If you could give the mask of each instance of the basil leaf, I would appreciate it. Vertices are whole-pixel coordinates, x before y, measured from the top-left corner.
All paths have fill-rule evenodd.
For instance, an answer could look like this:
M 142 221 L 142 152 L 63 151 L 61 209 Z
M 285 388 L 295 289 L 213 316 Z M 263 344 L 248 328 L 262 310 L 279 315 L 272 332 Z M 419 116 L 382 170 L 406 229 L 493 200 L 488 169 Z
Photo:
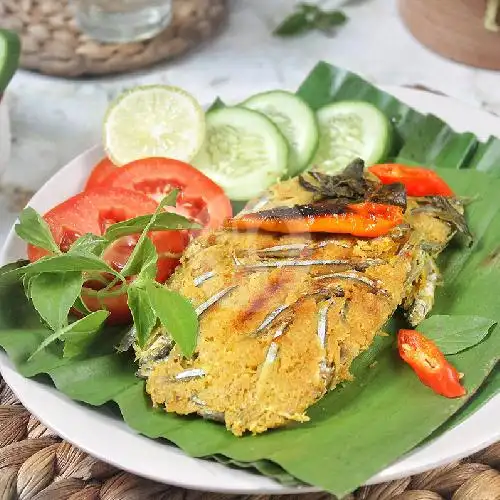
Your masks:
M 26 207 L 21 213 L 19 217 L 19 221 L 15 226 L 15 231 L 18 236 L 26 242 L 35 246 L 57 254 L 62 253 L 54 240 L 48 225 L 44 219 L 31 207 Z
M 81 272 L 68 272 L 64 273 L 44 273 L 33 276 L 29 282 L 29 291 L 33 305 L 45 322 L 49 325 L 51 329 L 56 331 L 67 325 L 69 311 L 80 294 L 83 283 L 83 277 Z
M 137 271 L 139 279 L 149 279 L 154 280 L 157 274 L 158 264 L 157 266 L 158 256 L 156 248 L 150 239 L 146 238 L 137 256 L 137 269 L 131 269 L 133 275 Z
M 287 17 L 277 26 L 273 32 L 274 35 L 283 37 L 299 35 L 308 31 L 314 26 L 308 19 L 308 15 L 304 12 L 296 12 L 291 14 Z
M 327 33 L 331 33 L 334 28 L 342 25 L 347 22 L 348 18 L 342 11 L 337 10 L 335 11 L 324 11 L 319 13 L 313 24 L 315 28 Z
M 75 253 L 67 253 L 56 256 L 43 258 L 18 270 L 19 274 L 26 274 L 31 275 L 49 272 L 54 273 L 77 271 L 83 272 L 86 271 L 100 271 L 109 273 L 117 277 L 121 278 L 120 272 L 118 273 L 102 260 L 98 257 L 90 254 Z
M 99 257 L 109 243 L 104 237 L 95 235 L 91 233 L 87 233 L 77 239 L 71 246 L 68 253 L 91 254 Z
M 78 350 L 75 346 L 81 346 L 84 338 L 96 332 L 103 324 L 106 319 L 109 315 L 109 311 L 97 311 L 85 317 L 68 325 L 52 334 L 47 337 L 33 353 L 28 360 L 29 361 L 38 353 L 54 342 L 60 339 L 64 339 L 66 342 L 70 341 L 70 346 L 68 348 L 68 353 L 72 355 Z M 70 340 L 72 336 L 74 340 Z
M 178 191 L 174 190 L 161 201 L 153 215 L 151 216 L 130 256 L 122 270 L 123 277 L 130 276 L 138 273 L 144 260 L 143 256 L 145 251 L 143 247 L 148 244 L 144 242 L 148 241 L 148 234 L 155 222 L 157 218 L 165 206 L 172 205 L 176 200 Z
M 460 316 L 434 315 L 425 320 L 418 325 L 418 331 L 422 333 L 434 342 L 445 355 L 449 355 L 458 353 L 476 345 L 482 341 L 487 335 L 492 326 L 496 325 L 496 321 L 486 318 L 478 316 Z
M 200 229 L 202 226 L 189 220 L 185 217 L 175 213 L 165 212 L 157 215 L 154 223 L 150 225 L 151 215 L 140 216 L 132 219 L 111 225 L 106 231 L 105 236 L 108 241 L 113 241 L 121 237 L 141 233 L 148 226 L 148 231 L 163 230 L 196 229 Z
M 72 358 L 82 353 L 94 341 L 97 334 L 100 333 L 102 326 L 109 315 L 109 311 L 102 310 L 94 312 L 69 326 L 77 325 L 66 333 L 63 338 L 64 342 L 63 354 L 63 358 Z
M 78 297 L 77 297 L 73 305 L 73 307 L 77 310 L 83 315 L 85 316 L 91 313 L 91 312 L 87 307 L 80 296 Z
M 192 356 L 196 348 L 198 337 L 198 318 L 194 308 L 188 300 L 179 294 L 160 285 L 150 282 L 146 287 L 151 304 L 162 325 L 164 326 L 175 341 L 183 355 L 188 358 Z
M 26 276 L 27 275 L 23 276 L 21 280 L 25 294 L 28 299 L 31 299 L 31 281 L 32 277 Z
M 157 322 L 157 316 L 155 311 L 152 306 L 147 290 L 141 287 L 141 280 L 136 280 L 128 289 L 128 305 L 133 317 L 137 340 L 139 347 L 143 347 L 145 344 Z
M 318 5 L 311 3 L 302 2 L 297 5 L 297 9 L 305 14 L 313 15 L 317 15 L 321 10 L 318 6 Z

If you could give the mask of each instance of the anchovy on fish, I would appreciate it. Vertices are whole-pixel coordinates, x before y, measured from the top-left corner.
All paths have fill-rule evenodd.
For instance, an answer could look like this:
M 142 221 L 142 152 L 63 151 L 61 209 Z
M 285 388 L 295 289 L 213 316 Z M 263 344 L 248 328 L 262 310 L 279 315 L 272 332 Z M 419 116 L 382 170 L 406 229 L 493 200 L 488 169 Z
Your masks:
M 332 367 L 329 367 L 327 363 L 327 352 L 326 343 L 328 327 L 328 314 L 332 301 L 330 300 L 320 306 L 318 313 L 318 317 L 317 334 L 321 347 L 324 349 L 325 353 L 319 367 L 320 376 L 326 380 L 332 376 Z
M 237 285 L 232 285 L 218 292 L 197 307 L 195 311 L 198 316 L 201 316 L 204 312 L 215 304 L 225 296 L 236 288 L 237 288 Z
M 369 267 L 374 266 L 382 265 L 386 263 L 383 259 L 365 259 L 362 261 L 357 262 L 351 259 L 326 259 L 324 260 L 287 260 L 267 262 L 261 262 L 254 264 L 245 264 L 239 261 L 236 265 L 250 271 L 254 271 L 271 268 L 294 267 L 323 266 L 348 266 L 361 271 Z
M 193 282 L 196 287 L 200 286 L 202 284 L 212 278 L 216 276 L 216 272 L 214 271 L 209 271 L 195 278 L 194 278 Z
M 252 335 L 257 335 L 268 327 L 281 313 L 287 309 L 288 309 L 289 305 L 280 305 L 266 316 L 261 324 L 260 324 Z
M 175 381 L 188 381 L 190 380 L 202 378 L 206 376 L 206 374 L 205 370 L 197 368 L 193 368 L 195 369 L 189 369 L 183 372 L 181 372 L 174 377 Z
M 383 295 L 388 295 L 388 291 L 380 287 L 381 283 L 379 280 L 374 280 L 360 274 L 354 271 L 347 271 L 349 272 L 333 273 L 313 276 L 313 278 L 317 280 L 332 279 L 348 280 L 356 282 L 365 285 L 371 289 L 373 293 L 379 293 Z

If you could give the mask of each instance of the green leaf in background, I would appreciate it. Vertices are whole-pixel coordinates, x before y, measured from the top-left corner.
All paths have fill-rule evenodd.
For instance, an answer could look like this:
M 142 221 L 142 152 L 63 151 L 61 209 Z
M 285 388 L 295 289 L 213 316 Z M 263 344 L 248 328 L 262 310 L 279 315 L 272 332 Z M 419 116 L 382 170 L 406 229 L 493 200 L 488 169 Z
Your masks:
M 104 237 L 95 235 L 91 233 L 87 233 L 77 239 L 71 246 L 68 253 L 89 254 L 97 256 L 101 256 L 105 248 L 109 243 Z
M 188 358 L 192 356 L 196 348 L 198 336 L 198 319 L 194 308 L 190 302 L 185 298 L 177 293 L 157 284 L 150 282 L 147 287 L 147 290 L 150 302 L 157 316 L 162 324 L 175 341 L 184 356 Z
M 150 296 L 143 283 L 140 279 L 130 285 L 128 289 L 128 305 L 132 313 L 137 340 L 139 347 L 143 347 L 145 344 L 157 322 L 157 315 L 151 304 Z
M 95 335 L 99 332 L 109 315 L 108 311 L 101 310 L 89 314 L 89 315 L 71 324 L 63 336 L 64 341 L 63 356 L 65 358 L 72 358 L 78 356 L 84 351 L 86 347 L 94 341 Z
M 374 344 L 353 363 L 354 381 L 334 390 L 309 410 L 310 422 L 290 426 L 257 436 L 234 437 L 220 424 L 198 418 L 185 418 L 153 408 L 144 390 L 144 382 L 135 378 L 135 366 L 129 356 L 116 354 L 114 350 L 117 340 L 115 332 L 107 327 L 94 347 L 84 349 L 77 359 L 63 359 L 61 343 L 52 344 L 28 362 L 30 355 L 49 333 L 41 331 L 36 311 L 31 310 L 20 283 L 0 286 L 0 342 L 23 376 L 48 373 L 59 390 L 73 399 L 97 406 L 113 400 L 117 403 L 125 421 L 137 431 L 152 438 L 166 438 L 192 456 L 217 458 L 235 465 L 255 467 L 260 472 L 290 485 L 294 477 L 299 482 L 313 484 L 340 497 L 356 488 L 373 475 L 427 439 L 452 427 L 471 414 L 500 390 L 498 363 L 500 355 L 500 328 L 497 324 L 478 345 L 448 357 L 463 374 L 468 396 L 451 400 L 438 396 L 418 381 L 411 369 L 398 359 L 392 336 L 378 337 Z M 452 244 L 439 259 L 444 283 L 437 291 L 433 313 L 437 315 L 460 316 L 474 315 L 500 321 L 497 290 L 500 282 L 500 181 L 476 171 L 446 168 L 438 172 L 459 195 L 478 199 L 467 207 L 467 216 L 477 241 L 471 249 Z M 429 161 L 445 161 L 449 158 L 458 158 L 462 169 L 470 167 L 471 155 L 467 151 L 482 148 L 479 142 L 474 146 L 467 145 L 470 136 L 450 133 L 447 124 L 433 128 L 435 136 L 424 134 L 420 125 L 427 118 L 354 75 L 321 62 L 300 89 L 316 107 L 341 99 L 365 99 L 383 110 L 394 124 L 398 138 L 394 152 L 396 156 L 408 142 L 415 162 L 425 165 Z M 495 169 L 490 173 L 499 176 L 500 162 Z M 388 331 L 395 332 L 398 325 L 392 324 Z M 174 307 L 175 303 L 168 298 L 168 307 Z M 415 134 L 421 138 L 419 148 Z M 157 301 L 167 303 L 167 297 Z
M 18 236 L 26 242 L 33 245 L 44 249 L 51 253 L 60 254 L 60 249 L 56 244 L 45 220 L 31 207 L 26 207 L 21 213 L 19 217 L 19 221 L 15 226 L 15 231 Z
M 83 338 L 84 338 L 94 333 L 101 328 L 109 313 L 108 311 L 97 311 L 64 327 L 46 337 L 43 341 L 31 355 L 29 359 L 31 359 L 57 340 L 64 339 L 66 348 L 66 344 L 69 344 L 68 350 L 68 354 L 74 355 L 76 349 L 75 345 L 81 347 Z M 66 355 L 67 358 L 72 356 Z
M 418 330 L 434 342 L 445 355 L 455 354 L 474 346 L 483 340 L 491 329 L 496 323 L 496 321 L 486 318 L 478 316 L 464 316 L 435 315 L 426 319 L 418 325 Z
M 300 35 L 313 29 L 313 24 L 307 20 L 307 15 L 302 12 L 294 12 L 282 21 L 275 29 L 273 33 L 275 35 L 284 37 Z
M 333 34 L 335 28 L 341 26 L 347 22 L 348 18 L 343 11 L 335 10 L 333 11 L 324 11 L 320 12 L 316 18 L 314 25 L 314 28 L 319 30 L 329 35 Z
M 200 224 L 194 223 L 185 217 L 175 213 L 164 212 L 157 215 L 153 224 L 149 225 L 151 219 L 151 215 L 140 216 L 130 220 L 110 225 L 106 232 L 105 236 L 108 241 L 113 241 L 121 237 L 141 233 L 148 227 L 148 231 L 157 231 L 187 229 L 198 229 L 202 227 Z
M 80 294 L 83 283 L 83 277 L 81 272 L 67 272 L 65 273 L 44 273 L 33 276 L 30 280 L 29 293 L 34 306 L 40 315 L 52 329 L 57 331 L 67 325 L 69 311 Z
M 277 26 L 273 32 L 274 35 L 284 37 L 296 36 L 317 29 L 331 35 L 334 28 L 341 26 L 348 20 L 347 16 L 341 11 L 337 10 L 323 10 L 318 5 L 309 3 L 299 3 L 296 7 L 295 11 L 288 16 Z

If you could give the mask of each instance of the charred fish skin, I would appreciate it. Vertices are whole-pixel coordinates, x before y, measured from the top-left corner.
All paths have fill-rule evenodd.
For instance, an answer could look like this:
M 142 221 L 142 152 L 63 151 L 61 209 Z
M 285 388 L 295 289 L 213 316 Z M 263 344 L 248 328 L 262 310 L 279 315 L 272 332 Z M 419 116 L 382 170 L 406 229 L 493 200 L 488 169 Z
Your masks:
M 226 427 L 237 436 L 250 432 L 258 433 L 296 421 L 307 421 L 306 410 L 332 388 L 351 379 L 350 367 L 355 357 L 370 347 L 374 338 L 398 306 L 406 307 L 409 320 L 414 322 L 426 315 L 432 306 L 430 282 L 439 283 L 437 269 L 425 245 L 430 242 L 444 248 L 453 229 L 431 213 L 410 214 L 417 202 L 408 199 L 407 220 L 389 234 L 374 240 L 329 236 L 327 244 L 305 235 L 248 234 L 219 231 L 195 240 L 167 285 L 194 301 L 198 308 L 200 327 L 196 359 L 184 360 L 176 346 L 148 372 L 146 388 L 154 404 L 180 414 L 196 414 L 225 423 Z M 317 200 L 318 192 L 302 188 L 297 178 L 275 186 L 265 204 L 266 209 L 287 205 L 306 204 Z M 421 286 L 424 271 L 428 286 Z M 321 176 L 306 180 L 316 184 Z

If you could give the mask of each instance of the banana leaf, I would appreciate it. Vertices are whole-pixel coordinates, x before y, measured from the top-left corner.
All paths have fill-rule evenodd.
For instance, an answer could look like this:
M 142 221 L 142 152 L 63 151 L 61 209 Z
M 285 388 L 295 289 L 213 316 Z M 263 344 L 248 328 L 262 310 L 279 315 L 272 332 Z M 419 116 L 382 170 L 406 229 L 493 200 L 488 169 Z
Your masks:
M 311 422 L 304 424 L 296 424 L 261 435 L 236 438 L 219 424 L 201 419 L 176 416 L 151 407 L 142 382 L 134 377 L 135 369 L 132 356 L 113 351 L 121 331 L 108 328 L 75 359 L 63 359 L 61 345 L 53 344 L 29 361 L 29 356 L 48 334 L 28 302 L 20 285 L 11 284 L 0 287 L 0 343 L 21 374 L 30 378 L 38 374 L 48 374 L 57 388 L 73 399 L 97 406 L 110 402 L 116 403 L 124 419 L 132 428 L 151 438 L 163 437 L 192 456 L 212 458 L 234 466 L 255 468 L 261 473 L 287 484 L 299 482 L 315 485 L 340 497 L 352 491 L 376 473 L 430 437 L 449 428 L 468 416 L 500 390 L 497 364 L 500 357 L 500 329 L 497 325 L 478 346 L 448 357 L 465 375 L 466 397 L 452 400 L 438 396 L 420 383 L 410 368 L 400 361 L 396 351 L 394 335 L 377 337 L 370 349 L 357 358 L 353 366 L 354 381 L 334 390 L 310 409 Z M 459 195 L 478 198 L 467 208 L 468 221 L 476 238 L 473 247 L 465 248 L 457 242 L 446 251 L 439 263 L 444 277 L 444 285 L 436 294 L 435 314 L 473 314 L 488 317 L 500 322 L 500 310 L 495 290 L 500 280 L 500 261 L 496 258 L 500 244 L 500 181 L 474 169 L 479 165 L 489 166 L 481 169 L 499 176 L 500 164 L 495 171 L 496 142 L 481 143 L 470 134 L 457 134 L 439 119 L 420 114 L 351 73 L 320 63 L 298 91 L 314 108 L 337 99 L 365 99 L 379 106 L 392 119 L 398 139 L 392 155 L 419 163 L 438 162 L 439 172 Z M 388 326 L 388 331 L 395 333 L 398 325 L 396 318 Z M 433 130 L 432 135 L 423 129 L 428 126 Z

